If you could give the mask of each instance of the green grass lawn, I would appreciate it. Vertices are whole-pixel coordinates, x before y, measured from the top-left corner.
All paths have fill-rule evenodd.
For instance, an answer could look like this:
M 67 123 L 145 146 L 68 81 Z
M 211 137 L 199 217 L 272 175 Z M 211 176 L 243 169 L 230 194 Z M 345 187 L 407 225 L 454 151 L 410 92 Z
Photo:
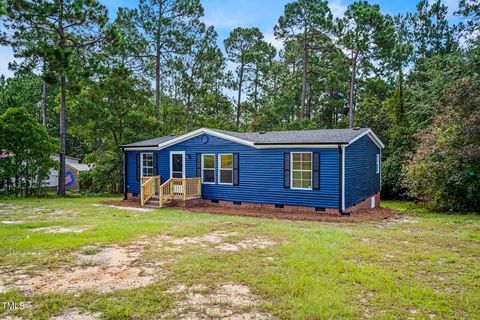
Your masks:
M 149 212 L 130 211 L 91 205 L 100 202 L 101 198 L 35 198 L 19 200 L 0 198 L 0 203 L 12 204 L 17 207 L 0 206 L 0 220 L 19 221 L 16 225 L 0 223 L 0 273 L 13 274 L 17 269 L 30 276 L 50 270 L 74 268 L 77 254 L 93 255 L 101 248 L 142 242 L 141 256 L 133 264 L 138 265 L 164 261 L 155 278 L 146 286 L 103 292 L 87 289 L 72 293 L 50 292 L 30 294 L 15 287 L 16 276 L 3 276 L 4 288 L 0 302 L 25 302 L 25 310 L 5 310 L 0 303 L 0 318 L 8 316 L 47 319 L 69 309 L 76 308 L 98 314 L 102 319 L 176 318 L 171 312 L 181 304 L 182 297 L 172 292 L 172 288 L 181 285 L 188 287 L 201 286 L 205 292 L 213 292 L 224 284 L 236 284 L 248 287 L 256 299 L 255 310 L 268 317 L 284 319 L 361 318 L 411 319 L 469 319 L 480 318 L 480 217 L 473 215 L 445 215 L 430 212 L 419 206 L 404 202 L 382 202 L 383 206 L 394 208 L 401 213 L 400 218 L 377 222 L 365 222 L 354 224 L 297 222 L 191 213 L 173 209 L 160 209 Z M 263 247 L 244 247 L 235 251 L 217 250 L 220 244 L 188 242 L 184 245 L 164 246 L 158 240 L 162 236 L 173 243 L 177 239 L 198 239 L 215 233 L 225 234 L 223 241 L 227 244 L 252 243 L 261 239 L 274 244 Z M 85 231 L 50 233 L 44 231 L 51 227 Z M 241 312 L 248 312 L 249 306 L 243 306 Z

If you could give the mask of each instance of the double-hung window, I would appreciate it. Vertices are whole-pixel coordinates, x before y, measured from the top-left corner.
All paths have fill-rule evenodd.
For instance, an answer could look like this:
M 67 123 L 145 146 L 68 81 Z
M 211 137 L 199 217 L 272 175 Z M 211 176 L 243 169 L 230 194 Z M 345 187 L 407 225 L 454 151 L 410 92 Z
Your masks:
M 215 183 L 215 155 L 213 154 L 202 154 L 202 183 L 208 184 L 209 183 Z
M 312 190 L 312 152 L 291 152 L 291 173 L 292 189 L 303 189 Z
M 141 156 L 141 175 L 144 176 L 153 176 L 154 174 L 154 157 L 153 153 L 142 153 Z
M 222 184 L 233 184 L 233 154 L 219 154 L 219 183 Z

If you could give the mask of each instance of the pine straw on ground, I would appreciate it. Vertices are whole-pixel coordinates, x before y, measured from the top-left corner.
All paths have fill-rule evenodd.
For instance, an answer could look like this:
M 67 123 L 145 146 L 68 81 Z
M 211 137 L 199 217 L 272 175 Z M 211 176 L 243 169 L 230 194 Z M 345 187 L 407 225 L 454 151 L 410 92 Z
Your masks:
M 397 213 L 392 209 L 386 208 L 382 208 L 361 210 L 350 214 L 351 215 L 333 216 L 329 215 L 323 212 L 305 212 L 303 211 L 289 212 L 278 210 L 243 208 L 209 205 L 199 205 L 199 206 L 183 208 L 174 208 L 180 210 L 185 210 L 194 213 L 205 213 L 238 216 L 244 216 L 260 218 L 277 219 L 297 221 L 314 221 L 340 223 L 352 223 L 364 221 L 380 221 L 394 217 Z M 104 204 L 131 207 L 140 207 L 140 202 L 131 200 L 107 200 L 101 202 Z

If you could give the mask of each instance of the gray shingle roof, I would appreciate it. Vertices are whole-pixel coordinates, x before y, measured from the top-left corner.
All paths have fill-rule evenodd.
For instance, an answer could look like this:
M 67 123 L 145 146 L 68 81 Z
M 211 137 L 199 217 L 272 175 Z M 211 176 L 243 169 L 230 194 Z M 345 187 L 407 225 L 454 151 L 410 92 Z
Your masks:
M 218 130 L 213 130 L 252 142 L 259 145 L 264 144 L 330 144 L 347 143 L 356 137 L 370 129 L 366 128 L 362 128 L 358 129 L 338 129 L 316 130 L 296 130 L 284 131 L 254 132 L 243 133 Z
M 362 128 L 358 129 L 338 129 L 316 130 L 301 130 L 281 131 L 259 132 L 248 132 L 244 133 L 213 129 L 209 129 L 217 132 L 254 143 L 255 145 L 272 144 L 345 144 L 353 139 L 369 130 L 369 128 Z M 171 135 L 138 142 L 122 146 L 123 147 L 153 147 L 170 140 L 174 139 L 176 136 Z
M 170 136 L 165 136 L 151 139 L 137 142 L 129 144 L 123 145 L 120 147 L 127 147 L 125 148 L 132 147 L 156 147 L 160 144 L 175 138 L 177 136 L 175 135 L 168 135 Z

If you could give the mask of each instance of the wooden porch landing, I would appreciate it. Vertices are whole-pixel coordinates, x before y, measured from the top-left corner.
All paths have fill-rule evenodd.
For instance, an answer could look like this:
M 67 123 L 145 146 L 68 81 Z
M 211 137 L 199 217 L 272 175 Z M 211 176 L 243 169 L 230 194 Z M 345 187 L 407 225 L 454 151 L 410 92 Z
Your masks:
M 141 206 L 158 207 L 164 207 L 173 202 L 182 201 L 185 207 L 186 202 L 201 198 L 201 185 L 200 178 L 171 178 L 164 183 L 160 185 L 161 177 L 159 176 L 141 177 L 141 191 L 140 198 Z

